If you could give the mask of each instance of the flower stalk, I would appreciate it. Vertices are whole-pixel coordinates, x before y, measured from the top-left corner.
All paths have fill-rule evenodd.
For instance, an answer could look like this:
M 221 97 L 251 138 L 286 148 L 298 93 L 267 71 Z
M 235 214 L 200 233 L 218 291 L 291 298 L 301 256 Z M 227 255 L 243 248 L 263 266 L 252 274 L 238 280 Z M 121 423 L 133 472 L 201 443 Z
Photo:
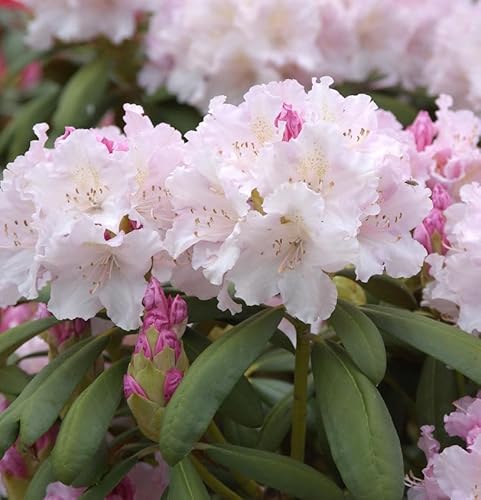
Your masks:
M 297 341 L 295 357 L 294 390 L 294 396 L 292 422 L 291 443 L 291 457 L 296 460 L 304 461 L 306 430 L 308 379 L 310 348 L 310 343 L 309 334 L 306 327 L 302 328 L 297 328 Z

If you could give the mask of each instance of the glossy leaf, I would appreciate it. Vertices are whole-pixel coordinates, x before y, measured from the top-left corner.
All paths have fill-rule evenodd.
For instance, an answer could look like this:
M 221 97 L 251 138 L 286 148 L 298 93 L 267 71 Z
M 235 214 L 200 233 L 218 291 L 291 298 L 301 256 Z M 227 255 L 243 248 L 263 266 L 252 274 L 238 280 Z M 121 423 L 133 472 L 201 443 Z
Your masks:
M 193 465 L 188 457 L 187 457 L 175 465 L 170 471 L 170 480 L 169 489 L 167 497 L 168 500 L 209 500 L 210 498 L 206 488 Z
M 249 369 L 249 373 L 262 372 L 293 372 L 294 370 L 295 359 L 292 353 L 284 349 L 278 349 L 278 348 L 269 351 L 263 354 L 253 363 Z
M 115 464 L 107 474 L 101 479 L 99 483 L 89 489 L 81 495 L 80 500 L 98 500 L 106 498 L 107 496 L 128 473 L 139 460 L 139 454 L 136 454 L 120 462 Z
M 268 451 L 274 451 L 278 450 L 282 442 L 289 431 L 292 422 L 293 391 L 286 395 L 272 407 L 266 417 L 265 422 L 261 430 L 258 443 L 257 448 Z
M 260 427 L 264 420 L 264 414 L 262 406 L 262 402 L 258 394 L 245 376 L 241 376 L 236 384 L 219 409 L 220 413 L 228 417 L 242 425 L 249 427 Z M 188 328 L 184 334 L 183 341 L 186 353 L 191 363 L 196 359 L 201 352 L 211 345 L 210 340 L 204 336 L 193 330 Z
M 382 337 L 379 332 L 376 326 L 366 315 L 355 306 L 342 300 L 338 300 L 337 306 L 334 312 L 328 321 L 334 329 L 341 340 L 346 350 L 351 358 L 361 371 L 373 381 L 377 386 L 383 378 L 386 370 L 386 353 Z
M 55 108 L 59 91 L 57 84 L 49 86 L 37 97 L 21 107 L 18 113 L 13 119 L 12 130 L 9 140 L 8 159 L 13 160 L 19 155 L 24 153 L 28 149 L 30 141 L 34 139 L 33 126 L 37 123 L 48 121 Z
M 6 331 L 0 335 L 0 361 L 6 359 L 10 354 L 27 341 L 58 323 L 60 321 L 52 317 L 47 318 L 40 319 L 21 324 Z
M 13 395 L 17 395 L 21 393 L 21 392 L 30 381 L 31 377 L 20 368 L 16 365 L 10 365 L 8 366 L 0 367 L 0 393 Z
M 56 369 L 47 378 L 25 404 L 21 411 L 20 423 L 20 438 L 23 444 L 30 446 L 52 426 L 64 405 L 89 368 L 105 347 L 109 341 L 108 337 L 99 336 L 80 350 L 76 352 Z
M 309 466 L 288 457 L 269 452 L 230 445 L 202 445 L 202 448 L 210 458 L 234 471 L 242 474 L 263 484 L 283 492 L 296 498 L 318 500 L 322 498 L 333 500 L 343 500 L 344 496 L 342 491 L 331 479 Z
M 70 79 L 64 88 L 60 97 L 57 109 L 52 119 L 55 131 L 58 133 L 62 133 L 65 126 L 73 126 L 78 128 L 92 126 L 99 112 L 99 106 L 101 102 L 105 97 L 109 76 L 110 61 L 106 58 L 98 58 L 93 61 L 81 67 Z
M 443 430 L 444 424 L 444 416 L 454 410 L 453 403 L 457 398 L 456 373 L 441 362 L 429 356 L 427 356 L 422 369 L 416 396 L 416 410 L 417 422 L 419 426 L 429 424 L 435 426 L 435 431 L 438 439 L 446 441 L 446 435 Z
M 52 462 L 57 478 L 65 484 L 71 484 L 82 472 L 93 459 L 108 429 L 110 423 L 121 399 L 123 384 L 123 376 L 127 369 L 129 359 L 125 359 L 116 363 L 102 374 L 76 399 L 63 421 L 52 454 Z
M 459 371 L 481 385 L 481 340 L 454 327 L 411 312 L 392 307 L 368 305 L 362 308 L 380 329 L 413 347 L 443 362 L 447 365 Z
M 6 411 L 0 414 L 0 458 L 4 454 L 6 450 L 15 440 L 18 434 L 20 413 L 23 407 L 31 396 L 37 391 L 48 377 L 54 372 L 67 360 L 87 344 L 94 339 L 91 337 L 79 342 L 59 355 L 40 371 L 28 384 L 21 393 L 11 404 Z
M 233 388 L 246 369 L 262 351 L 282 318 L 284 312 L 279 309 L 269 309 L 261 312 L 233 328 L 201 353 L 191 366 L 166 408 L 160 432 L 160 447 L 163 457 L 170 465 L 174 465 L 190 452 L 193 445 L 204 433 L 219 407 Z
M 350 361 L 349 357 L 338 348 L 325 343 L 315 345 L 312 354 L 312 365 L 318 402 L 332 455 L 344 482 L 356 499 L 361 500 L 401 500 L 404 491 L 403 478 L 404 474 L 402 453 L 398 436 L 389 413 L 380 394 L 370 380 Z
M 282 380 L 263 378 L 252 378 L 251 381 L 252 386 L 256 389 L 265 403 L 270 406 L 274 405 L 288 393 L 292 391 L 293 387 L 291 383 Z
M 43 461 L 38 468 L 29 484 L 24 500 L 44 500 L 47 488 L 49 484 L 57 481 L 51 462 L 51 458 L 49 457 Z

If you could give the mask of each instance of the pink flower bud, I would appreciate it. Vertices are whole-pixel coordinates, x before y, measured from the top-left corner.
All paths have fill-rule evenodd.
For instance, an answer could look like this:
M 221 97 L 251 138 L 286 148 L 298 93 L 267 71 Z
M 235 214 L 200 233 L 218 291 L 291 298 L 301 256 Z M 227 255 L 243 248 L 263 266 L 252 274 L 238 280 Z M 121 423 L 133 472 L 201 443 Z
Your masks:
M 407 128 L 413 135 L 415 140 L 417 151 L 423 151 L 428 145 L 432 144 L 434 137 L 436 133 L 436 128 L 429 115 L 426 111 L 420 111 L 411 126 Z
M 287 141 L 298 136 L 302 129 L 303 121 L 298 113 L 292 109 L 292 105 L 283 103 L 282 110 L 275 119 L 274 123 L 276 127 L 279 127 L 279 122 L 285 122 L 285 126 L 283 136 L 283 141 Z
M 65 342 L 72 338 L 77 338 L 81 336 L 89 326 L 89 322 L 79 318 L 72 320 L 68 320 L 52 327 L 49 331 L 51 334 L 49 341 L 53 338 L 57 347 L 62 345 Z M 39 304 L 35 316 L 37 319 L 42 318 L 46 318 L 52 316 L 45 304 Z
M 19 478 L 24 478 L 28 477 L 28 472 L 27 467 L 24 460 L 22 456 L 15 446 L 11 446 L 6 452 L 3 457 L 0 461 L 0 473 L 10 475 Z
M 37 456 L 47 449 L 52 447 L 56 440 L 59 430 L 58 425 L 54 424 L 51 428 L 38 439 L 34 445 Z
M 153 276 L 147 286 L 144 296 L 143 303 L 146 310 L 149 311 L 155 309 L 159 312 L 165 312 L 165 318 L 168 319 L 168 314 L 169 304 L 164 292 L 159 281 L 155 278 Z
M 134 500 L 135 496 L 135 487 L 133 483 L 130 478 L 126 475 L 120 482 L 106 497 L 107 500 Z
M 441 210 L 444 210 L 449 207 L 452 203 L 452 199 L 450 195 L 446 189 L 440 184 L 438 183 L 433 186 L 432 192 L 432 200 L 434 208 Z
M 176 368 L 172 368 L 166 372 L 164 383 L 164 399 L 166 403 L 168 403 L 183 378 L 183 372 Z
M 178 294 L 172 301 L 170 305 L 170 310 L 169 319 L 172 326 L 180 324 L 187 320 L 188 312 L 187 304 L 185 300 L 181 297 Z
M 134 353 L 139 353 L 139 352 L 143 353 L 144 356 L 150 359 L 153 357 L 151 348 L 144 330 L 143 330 L 138 335 L 134 350 Z
M 161 330 L 158 335 L 156 345 L 155 344 L 154 356 L 159 353 L 163 351 L 167 346 L 174 350 L 175 354 L 175 359 L 177 361 L 181 353 L 182 346 L 175 333 L 171 330 Z
M 32 89 L 39 83 L 42 77 L 42 67 L 41 62 L 35 61 L 25 66 L 21 73 L 20 87 L 24 90 Z
M 128 399 L 132 394 L 136 394 L 143 398 L 148 399 L 147 395 L 142 387 L 138 383 L 130 374 L 126 374 L 123 379 L 124 391 L 125 398 Z
M 445 227 L 446 219 L 442 211 L 434 207 L 429 214 L 420 225 L 415 228 L 413 237 L 424 246 L 429 253 L 432 253 L 437 251 L 443 254 L 447 251 L 447 247 L 449 244 L 445 231 Z M 441 248 L 433 248 L 433 238 L 436 234 L 440 237 Z

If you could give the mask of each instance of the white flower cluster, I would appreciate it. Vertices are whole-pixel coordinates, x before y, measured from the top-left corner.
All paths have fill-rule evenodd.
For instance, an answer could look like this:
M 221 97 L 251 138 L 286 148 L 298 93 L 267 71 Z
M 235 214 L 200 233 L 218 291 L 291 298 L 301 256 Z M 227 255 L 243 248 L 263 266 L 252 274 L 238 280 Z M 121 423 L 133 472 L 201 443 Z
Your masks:
M 457 104 L 469 103 L 477 112 L 481 110 L 480 62 L 477 53 L 481 40 L 481 4 L 470 0 L 426 0 L 422 2 L 414 0 L 263 0 L 239 2 L 234 0 L 163 0 L 154 12 L 146 41 L 147 63 L 140 75 L 140 82 L 150 92 L 163 85 L 182 100 L 206 110 L 210 98 L 218 94 L 226 94 L 230 102 L 239 102 L 249 86 L 275 79 L 295 78 L 304 83 L 319 75 L 331 74 L 337 82 L 364 82 L 374 78 L 373 87 L 401 85 L 410 90 L 419 86 L 426 87 L 431 94 L 451 93 Z
M 31 9 L 33 18 L 28 27 L 27 41 L 35 49 L 42 50 L 50 48 L 55 40 L 68 43 L 73 42 L 87 41 L 99 36 L 105 36 L 115 43 L 119 43 L 133 36 L 136 29 L 136 15 L 141 12 L 152 11 L 157 0 L 23 0 L 23 4 Z
M 253 87 L 239 106 L 225 104 L 223 96 L 212 100 L 210 111 L 196 131 L 188 132 L 186 145 L 178 132 L 163 123 L 154 127 L 138 106 L 126 105 L 124 133 L 114 127 L 86 130 L 67 129 L 51 149 L 45 148 L 46 125 L 36 126 L 37 137 L 26 154 L 8 166 L 1 184 L 0 201 L 4 224 L 0 235 L 0 305 L 10 305 L 22 296 L 33 299 L 42 285 L 51 282 L 50 311 L 59 318 L 89 318 L 105 307 L 113 322 L 128 330 L 139 325 L 147 273 L 201 298 L 218 297 L 221 308 L 240 309 L 232 294 L 250 304 L 260 304 L 281 299 L 289 313 L 310 324 L 330 316 L 336 304 L 336 289 L 328 274 L 353 264 L 361 281 L 385 271 L 395 277 L 417 274 L 427 252 L 410 234 L 431 209 L 430 190 L 411 181 L 410 159 L 415 141 L 398 141 L 399 126 L 392 116 L 379 111 L 367 95 L 344 97 L 330 87 L 332 79 L 324 77 L 307 92 L 294 80 Z

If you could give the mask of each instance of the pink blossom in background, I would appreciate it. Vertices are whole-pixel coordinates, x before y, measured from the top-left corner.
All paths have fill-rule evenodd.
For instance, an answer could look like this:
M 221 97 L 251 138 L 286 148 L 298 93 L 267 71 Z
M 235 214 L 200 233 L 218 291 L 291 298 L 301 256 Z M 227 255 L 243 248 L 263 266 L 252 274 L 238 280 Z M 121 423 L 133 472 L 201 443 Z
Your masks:
M 27 358 L 20 361 L 19 366 L 28 373 L 33 374 L 38 373 L 42 368 L 48 364 L 48 345 L 42 338 L 36 336 L 21 345 L 15 352 L 16 357 L 23 357 L 27 356 Z M 37 304 L 26 303 L 15 306 L 11 306 L 6 308 L 0 309 L 0 334 L 6 330 L 22 324 L 28 321 L 34 320 L 36 316 Z M 39 356 L 28 357 L 30 355 L 39 353 Z
M 18 0 L 0 0 L 0 9 L 23 10 L 28 10 L 26 6 L 24 3 Z
M 27 42 L 37 50 L 44 50 L 50 48 L 56 40 L 67 43 L 87 41 L 103 35 L 117 45 L 124 40 L 133 36 L 136 30 L 138 13 L 148 11 L 155 3 L 151 0 L 41 0 L 24 0 L 23 2 L 32 12 L 33 18 L 28 27 Z

